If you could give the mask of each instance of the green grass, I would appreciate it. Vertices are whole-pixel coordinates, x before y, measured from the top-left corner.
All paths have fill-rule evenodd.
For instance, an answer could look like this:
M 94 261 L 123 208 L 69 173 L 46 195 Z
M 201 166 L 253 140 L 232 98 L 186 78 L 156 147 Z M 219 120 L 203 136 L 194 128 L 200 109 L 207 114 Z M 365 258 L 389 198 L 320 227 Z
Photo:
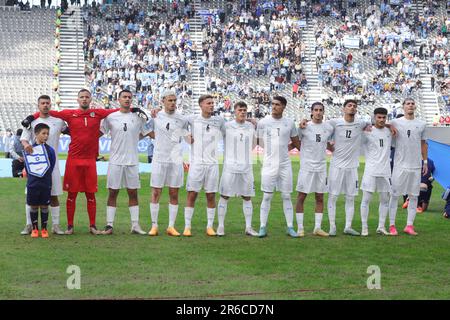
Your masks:
M 0 275 L 0 299 L 30 299 L 141 298 L 312 299 L 447 299 L 450 295 L 449 273 L 450 267 L 450 250 L 449 221 L 442 218 L 443 201 L 439 198 L 443 189 L 436 183 L 429 211 L 415 219 L 419 237 L 410 237 L 402 234 L 398 237 L 383 237 L 374 235 L 377 224 L 377 196 L 373 201 L 369 220 L 370 236 L 366 238 L 347 237 L 339 233 L 336 238 L 318 238 L 311 235 L 314 222 L 313 211 L 313 196 L 307 199 L 305 219 L 306 237 L 302 239 L 290 239 L 285 234 L 285 224 L 279 193 L 274 198 L 268 226 L 269 235 L 266 239 L 251 238 L 243 235 L 244 223 L 241 199 L 230 200 L 226 222 L 226 237 L 209 239 L 203 232 L 206 225 L 205 199 L 203 193 L 199 197 L 193 220 L 193 238 L 173 238 L 163 235 L 153 238 L 128 234 L 130 225 L 126 194 L 123 190 L 119 196 L 114 235 L 94 237 L 88 234 L 88 223 L 84 195 L 79 195 L 75 220 L 75 236 L 52 236 L 48 239 L 33 239 L 18 234 L 24 225 L 24 179 L 0 179 Z M 140 192 L 141 224 L 147 231 L 150 227 L 149 200 L 149 174 L 142 175 L 142 188 Z M 97 226 L 103 226 L 105 219 L 106 194 L 105 179 L 102 175 L 99 179 L 99 191 L 97 195 Z M 68 290 L 66 286 L 68 266 L 73 264 L 81 267 L 81 290 Z M 367 290 L 367 267 L 377 264 L 381 270 L 381 290 Z M 253 224 L 256 229 L 259 223 L 259 209 L 261 198 L 259 168 L 255 167 L 257 195 L 254 200 L 254 213 Z M 160 230 L 164 230 L 168 221 L 167 191 L 164 191 L 160 213 Z M 183 210 L 186 194 L 183 189 L 180 196 L 180 206 L 176 226 L 181 232 L 184 224 Z M 344 225 L 344 198 L 338 200 L 337 221 L 338 229 L 341 233 Z M 359 206 L 360 196 L 355 205 L 354 228 L 360 230 Z M 400 230 L 406 221 L 406 210 L 399 209 L 397 219 Z M 65 195 L 61 199 L 62 224 L 65 225 Z M 295 182 L 298 172 L 298 161 L 293 161 Z M 328 231 L 328 220 L 325 214 L 323 226 Z

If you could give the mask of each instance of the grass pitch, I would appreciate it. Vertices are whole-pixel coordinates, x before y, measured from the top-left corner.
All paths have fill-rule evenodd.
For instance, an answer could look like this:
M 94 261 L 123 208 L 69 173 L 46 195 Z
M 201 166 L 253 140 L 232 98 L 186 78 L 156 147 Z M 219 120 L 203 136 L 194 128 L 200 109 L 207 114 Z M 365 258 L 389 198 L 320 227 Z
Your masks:
M 0 299 L 102 299 L 107 298 L 192 299 L 447 299 L 450 295 L 450 246 L 449 221 L 441 217 L 444 203 L 440 198 L 442 189 L 436 182 L 428 212 L 418 216 L 415 222 L 419 237 L 410 237 L 400 232 L 400 237 L 382 237 L 375 234 L 378 218 L 376 195 L 370 207 L 369 226 L 370 236 L 366 238 L 344 236 L 342 232 L 345 220 L 343 196 L 338 199 L 337 218 L 338 236 L 334 238 L 318 238 L 311 235 L 314 224 L 314 196 L 307 197 L 305 218 L 306 238 L 292 239 L 285 235 L 285 223 L 280 195 L 274 197 L 268 225 L 269 237 L 262 239 L 245 236 L 241 199 L 230 199 L 226 221 L 226 237 L 208 238 L 204 232 L 206 224 L 205 196 L 199 195 L 193 219 L 193 238 L 171 238 L 164 234 L 156 237 L 129 235 L 130 222 L 126 192 L 120 191 L 114 236 L 93 236 L 88 233 L 88 220 L 84 195 L 78 197 L 74 236 L 60 236 L 50 235 L 49 239 L 35 239 L 18 235 L 24 225 L 25 179 L 0 178 Z M 141 176 L 140 205 L 141 226 L 147 231 L 150 226 L 149 199 L 150 195 L 149 178 L 148 174 Z M 107 192 L 105 188 L 106 179 L 103 175 L 99 180 L 99 191 L 97 195 L 97 226 L 101 229 L 105 225 Z M 262 196 L 260 189 L 260 167 L 255 167 L 255 188 L 253 226 L 257 230 L 259 226 L 259 209 Z M 66 284 L 69 275 L 66 271 L 69 265 L 78 265 L 81 271 L 81 289 L 68 290 Z M 381 273 L 381 289 L 367 290 L 368 267 L 372 265 L 379 266 Z M 162 197 L 159 221 L 160 230 L 163 234 L 168 221 L 168 197 L 166 189 Z M 176 227 L 181 233 L 184 225 L 183 209 L 187 193 L 182 189 Z M 354 229 L 360 230 L 360 195 L 355 202 Z M 397 228 L 402 230 L 406 222 L 406 210 L 398 209 Z M 65 204 L 66 194 L 61 199 L 61 225 L 66 226 Z M 293 159 L 294 187 L 300 163 Z M 328 216 L 324 214 L 323 229 L 328 231 Z M 292 194 L 294 209 L 296 195 Z M 359 170 L 361 176 L 364 165 Z

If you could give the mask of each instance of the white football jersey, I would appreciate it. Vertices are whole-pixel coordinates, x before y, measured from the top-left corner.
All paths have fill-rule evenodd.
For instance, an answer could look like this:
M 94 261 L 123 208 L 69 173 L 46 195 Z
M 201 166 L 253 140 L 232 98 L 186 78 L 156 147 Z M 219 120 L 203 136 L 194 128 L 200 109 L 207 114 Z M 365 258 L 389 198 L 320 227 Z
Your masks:
M 225 129 L 226 131 L 224 145 L 224 171 L 232 173 L 245 173 L 252 170 L 252 158 L 253 142 L 255 138 L 255 130 L 253 125 L 247 121 L 241 124 L 235 121 L 230 121 L 225 124 Z
M 390 129 L 386 128 L 379 129 L 373 126 L 372 131 L 363 133 L 363 138 L 365 154 L 365 169 L 364 174 L 366 175 L 378 177 L 391 177 L 390 158 L 390 153 L 392 138 Z
M 391 124 L 397 129 L 398 133 L 395 139 L 395 144 L 394 167 L 413 169 L 421 168 L 422 155 L 421 154 L 421 140 L 426 140 L 425 134 L 426 122 L 418 119 L 408 120 L 403 117 L 392 120 Z
M 302 171 L 313 172 L 317 172 L 326 171 L 326 150 L 328 142 L 333 133 L 333 129 L 329 124 L 325 123 L 316 124 L 312 122 L 309 122 L 305 129 L 298 129 L 299 137 L 301 141 L 300 154 L 300 168 Z
M 110 157 L 109 162 L 116 165 L 136 165 L 139 163 L 138 148 L 138 143 L 140 139 L 140 135 L 146 136 L 150 131 L 145 125 L 146 124 L 145 120 L 134 113 L 129 112 L 125 113 L 120 111 L 111 114 L 102 120 L 101 131 L 105 134 L 110 133 L 111 137 Z
M 44 118 L 40 117 L 34 120 L 31 124 L 31 130 L 23 129 L 23 131 L 20 139 L 21 141 L 25 140 L 32 144 L 34 143 L 35 139 L 34 129 L 37 124 L 42 123 L 47 124 L 50 128 L 49 133 L 49 137 L 46 143 L 51 146 L 55 151 L 56 155 L 58 155 L 59 146 L 59 142 L 62 130 L 63 131 L 68 127 L 63 120 L 54 117 L 48 116 L 50 117 Z
M 270 116 L 259 121 L 257 128 L 257 134 L 258 138 L 263 140 L 264 154 L 264 161 L 263 166 L 273 166 L 277 167 L 290 162 L 288 151 L 288 145 L 293 137 L 299 136 L 293 120 L 286 118 L 276 119 Z
M 327 123 L 334 128 L 334 139 L 335 144 L 334 146 L 335 150 L 330 165 L 339 168 L 357 168 L 359 165 L 359 157 L 361 152 L 362 134 L 364 129 L 368 123 L 360 119 L 355 119 L 354 122 L 348 122 L 341 118 L 328 120 Z
M 166 113 L 164 110 L 159 112 L 155 118 L 149 120 L 149 130 L 155 132 L 154 146 L 153 161 L 163 163 L 182 163 L 183 160 L 182 155 L 182 140 L 188 133 L 188 121 L 186 117 L 177 112 L 170 114 Z
M 193 115 L 188 118 L 190 127 L 190 131 L 194 140 L 193 144 L 191 146 L 191 164 L 218 164 L 218 143 L 222 140 L 225 133 L 225 122 L 223 118 L 219 116 L 212 116 L 208 118 L 205 118 L 201 115 Z

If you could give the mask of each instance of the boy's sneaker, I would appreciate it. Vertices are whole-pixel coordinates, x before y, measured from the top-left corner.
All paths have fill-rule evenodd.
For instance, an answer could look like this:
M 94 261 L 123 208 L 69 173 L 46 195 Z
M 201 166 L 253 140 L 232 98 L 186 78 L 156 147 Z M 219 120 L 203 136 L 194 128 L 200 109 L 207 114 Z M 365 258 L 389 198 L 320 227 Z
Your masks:
M 48 238 L 49 236 L 48 231 L 46 229 L 42 229 L 41 232 L 41 237 L 44 238 Z
M 33 229 L 31 233 L 31 237 L 34 238 L 38 238 L 39 236 L 39 230 L 37 229 Z

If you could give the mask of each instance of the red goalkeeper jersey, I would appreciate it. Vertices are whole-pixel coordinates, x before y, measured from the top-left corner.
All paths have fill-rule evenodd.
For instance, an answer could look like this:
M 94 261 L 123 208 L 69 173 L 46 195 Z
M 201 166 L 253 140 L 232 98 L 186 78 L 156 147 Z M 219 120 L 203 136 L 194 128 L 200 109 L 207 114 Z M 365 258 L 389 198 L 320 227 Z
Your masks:
M 54 117 L 59 118 L 67 122 L 70 132 L 71 140 L 68 153 L 69 157 L 76 159 L 96 159 L 99 153 L 99 140 L 100 124 L 101 120 L 108 116 L 110 114 L 119 110 L 120 109 L 89 109 L 85 110 L 77 109 L 67 109 L 60 111 L 50 111 L 49 114 Z

